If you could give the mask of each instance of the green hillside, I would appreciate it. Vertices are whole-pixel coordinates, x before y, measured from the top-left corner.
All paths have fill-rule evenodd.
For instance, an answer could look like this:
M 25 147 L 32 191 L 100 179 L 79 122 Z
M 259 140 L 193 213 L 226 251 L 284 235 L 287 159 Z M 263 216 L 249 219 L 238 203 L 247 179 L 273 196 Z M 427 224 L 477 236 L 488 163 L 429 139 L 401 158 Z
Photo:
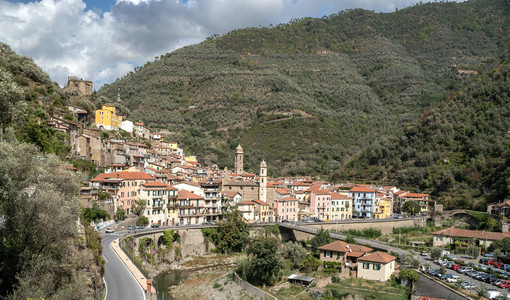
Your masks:
M 347 163 L 371 145 L 389 142 L 396 136 L 400 136 L 408 126 L 413 125 L 423 113 L 495 66 L 504 43 L 510 35 L 508 31 L 510 6 L 505 0 L 475 1 L 460 3 L 429 3 L 386 14 L 355 9 L 318 19 L 306 18 L 268 28 L 254 28 L 240 29 L 164 55 L 99 90 L 97 94 L 113 101 L 119 89 L 123 103 L 130 111 L 129 118 L 174 132 L 173 137 L 190 152 L 204 159 L 206 163 L 217 163 L 220 168 L 231 166 L 235 146 L 240 142 L 245 149 L 246 167 L 255 172 L 261 159 L 266 158 L 271 175 L 331 175 L 333 179 L 355 178 L 357 173 L 345 169 Z
M 510 52 L 506 52 L 498 66 L 485 75 L 454 94 L 446 100 L 425 113 L 414 126 L 408 127 L 402 135 L 390 138 L 387 143 L 374 145 L 370 147 L 352 161 L 349 166 L 352 175 L 360 178 L 398 183 L 402 186 L 413 187 L 430 192 L 447 204 L 448 208 L 476 207 L 477 202 L 472 199 L 485 195 L 488 201 L 502 201 L 510 195 Z

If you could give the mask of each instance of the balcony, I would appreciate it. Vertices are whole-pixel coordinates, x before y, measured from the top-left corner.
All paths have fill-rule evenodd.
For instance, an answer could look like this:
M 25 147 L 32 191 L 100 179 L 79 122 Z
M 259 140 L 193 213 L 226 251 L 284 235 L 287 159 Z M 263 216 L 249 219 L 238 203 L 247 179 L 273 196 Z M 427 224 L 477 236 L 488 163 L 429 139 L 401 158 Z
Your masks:
M 162 202 L 154 202 L 151 207 L 155 209 L 160 208 L 164 207 L 163 206 Z
M 179 212 L 178 216 L 181 217 L 199 216 L 203 216 L 204 215 L 200 212 L 188 212 L 190 213 L 186 212 L 182 213 Z

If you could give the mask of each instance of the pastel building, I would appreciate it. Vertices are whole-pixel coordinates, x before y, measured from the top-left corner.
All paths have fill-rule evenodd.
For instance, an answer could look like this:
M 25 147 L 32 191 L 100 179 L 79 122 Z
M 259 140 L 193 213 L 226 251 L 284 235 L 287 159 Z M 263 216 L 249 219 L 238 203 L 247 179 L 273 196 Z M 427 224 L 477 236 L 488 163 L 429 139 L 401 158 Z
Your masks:
M 331 195 L 331 220 L 343 220 L 352 218 L 352 198 L 342 194 L 336 192 L 332 192 Z
M 116 108 L 112 105 L 106 104 L 102 106 L 102 109 L 96 110 L 95 117 L 95 124 L 97 128 L 102 128 L 109 131 L 118 130 L 121 124 L 122 120 L 122 116 L 116 115 Z
M 396 257 L 380 251 L 373 252 L 362 257 L 358 258 L 358 264 L 357 277 L 370 280 L 382 281 L 386 281 L 390 279 L 397 266 L 396 263 Z
M 331 220 L 331 194 L 329 190 L 319 189 L 311 192 L 310 197 L 310 209 L 312 213 L 312 216 L 321 220 Z
M 143 184 L 140 194 L 140 198 L 146 201 L 146 208 L 144 214 L 149 220 L 149 225 L 156 225 L 156 224 L 165 226 L 170 225 L 175 225 L 177 222 L 177 213 L 175 205 L 177 198 L 177 189 L 160 182 L 148 182 Z
M 299 209 L 298 204 L 298 200 L 293 197 L 285 197 L 287 198 L 278 199 L 273 202 L 274 208 L 275 222 L 289 221 L 298 221 L 298 213 Z
M 349 191 L 349 195 L 353 200 L 353 214 L 355 209 L 358 213 L 358 217 L 363 218 L 372 218 L 375 211 L 375 201 L 376 203 L 375 196 L 376 191 L 366 187 L 354 187 Z M 378 205 L 377 208 L 378 211 Z
M 182 225 L 198 225 L 203 223 L 204 198 L 191 192 L 184 190 L 179 190 L 178 193 L 178 199 L 177 199 L 179 223 Z

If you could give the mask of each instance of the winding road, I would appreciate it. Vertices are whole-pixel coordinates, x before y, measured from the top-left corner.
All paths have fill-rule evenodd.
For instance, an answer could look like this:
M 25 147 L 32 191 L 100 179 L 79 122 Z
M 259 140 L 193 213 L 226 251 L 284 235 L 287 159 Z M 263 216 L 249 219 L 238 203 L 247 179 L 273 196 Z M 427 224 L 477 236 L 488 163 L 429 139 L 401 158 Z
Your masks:
M 144 292 L 139 284 L 125 265 L 111 247 L 112 242 L 124 234 L 114 233 L 116 234 L 102 234 L 103 257 L 106 259 L 105 268 L 105 273 L 103 278 L 105 282 L 106 289 L 105 300 L 115 300 L 138 299 L 145 299 Z

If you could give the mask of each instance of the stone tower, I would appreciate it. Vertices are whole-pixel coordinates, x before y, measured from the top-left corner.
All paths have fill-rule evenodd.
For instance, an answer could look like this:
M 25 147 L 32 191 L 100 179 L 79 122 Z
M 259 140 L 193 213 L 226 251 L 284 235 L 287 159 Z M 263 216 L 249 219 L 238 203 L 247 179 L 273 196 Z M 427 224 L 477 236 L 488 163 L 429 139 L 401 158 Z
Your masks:
M 243 159 L 243 149 L 239 144 L 236 150 L 235 162 L 234 171 L 237 174 L 243 174 L 244 172 Z
M 259 191 L 259 200 L 266 202 L 267 202 L 267 165 L 265 161 L 263 160 L 260 165 L 260 172 Z

